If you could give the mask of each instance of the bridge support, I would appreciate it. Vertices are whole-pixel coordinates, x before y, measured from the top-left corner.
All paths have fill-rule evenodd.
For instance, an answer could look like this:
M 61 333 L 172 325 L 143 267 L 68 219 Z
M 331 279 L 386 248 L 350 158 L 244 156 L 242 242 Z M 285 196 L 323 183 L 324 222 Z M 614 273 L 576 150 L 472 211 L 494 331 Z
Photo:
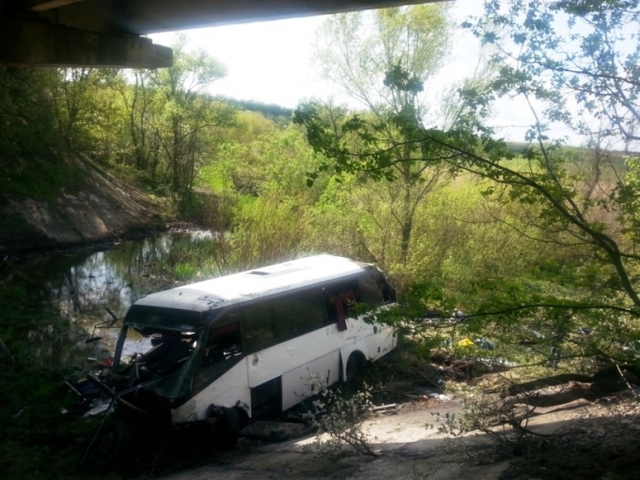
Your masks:
M 41 22 L 26 21 L 12 18 L 0 18 L 0 65 L 10 66 L 97 67 L 148 68 L 168 67 L 172 65 L 172 50 L 167 47 L 153 44 L 151 40 L 134 35 L 116 35 L 92 32 Z

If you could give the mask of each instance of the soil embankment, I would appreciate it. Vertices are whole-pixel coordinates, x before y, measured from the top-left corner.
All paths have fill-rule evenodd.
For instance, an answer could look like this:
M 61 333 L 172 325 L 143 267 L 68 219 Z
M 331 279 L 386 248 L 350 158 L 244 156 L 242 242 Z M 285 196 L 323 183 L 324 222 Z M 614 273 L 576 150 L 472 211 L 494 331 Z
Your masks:
M 62 188 L 53 198 L 45 199 L 31 198 L 27 196 L 4 193 L 0 194 L 0 252 L 11 252 L 76 245 L 111 240 L 140 233 L 153 231 L 162 228 L 162 223 L 157 210 L 143 193 L 79 158 L 71 155 L 66 155 L 64 161 L 81 171 L 82 181 L 73 189 Z

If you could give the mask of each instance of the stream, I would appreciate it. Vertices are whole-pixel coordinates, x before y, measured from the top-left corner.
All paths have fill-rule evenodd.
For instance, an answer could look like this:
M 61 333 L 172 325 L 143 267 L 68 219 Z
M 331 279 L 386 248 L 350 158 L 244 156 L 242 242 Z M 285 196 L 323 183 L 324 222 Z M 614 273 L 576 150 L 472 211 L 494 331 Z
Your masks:
M 163 234 L 158 236 L 106 245 L 9 260 L 0 263 L 0 336 L 12 354 L 20 353 L 19 363 L 59 368 L 71 367 L 82 368 L 83 364 L 99 361 L 106 358 L 112 353 L 122 319 L 131 305 L 139 298 L 150 293 L 217 275 L 214 265 L 202 271 L 209 253 L 215 248 L 214 235 L 204 230 Z M 96 341 L 84 343 L 91 337 Z

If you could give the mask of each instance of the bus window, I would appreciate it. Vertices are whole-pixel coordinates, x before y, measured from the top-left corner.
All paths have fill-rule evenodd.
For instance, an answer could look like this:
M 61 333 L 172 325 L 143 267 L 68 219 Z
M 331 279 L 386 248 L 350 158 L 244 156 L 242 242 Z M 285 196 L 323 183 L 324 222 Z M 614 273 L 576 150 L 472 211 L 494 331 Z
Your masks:
M 218 377 L 230 367 L 229 363 L 240 358 L 242 351 L 240 329 L 238 323 L 232 323 L 219 327 L 213 328 L 209 333 L 203 356 L 200 370 L 196 381 L 199 386 Z
M 384 302 L 383 293 L 378 281 L 377 276 L 374 272 L 364 277 L 358 279 L 362 300 L 362 302 L 370 306 L 381 306 Z
M 396 302 L 396 294 L 395 290 L 391 285 L 385 275 L 380 271 L 378 271 L 377 276 L 377 280 L 383 294 L 383 298 L 385 303 Z
M 273 301 L 264 301 L 242 308 L 245 330 L 245 349 L 246 353 L 250 353 L 264 349 L 277 343 L 277 332 L 273 323 Z
M 274 309 L 274 316 L 276 328 L 278 335 L 278 341 L 284 341 L 305 334 L 323 327 L 326 314 L 323 307 L 322 299 L 320 290 L 303 292 L 279 298 L 273 301 Z
M 358 285 L 356 281 L 350 281 L 331 285 L 324 288 L 325 300 L 328 317 L 328 323 L 337 323 L 339 331 L 347 330 L 346 319 L 360 300 Z

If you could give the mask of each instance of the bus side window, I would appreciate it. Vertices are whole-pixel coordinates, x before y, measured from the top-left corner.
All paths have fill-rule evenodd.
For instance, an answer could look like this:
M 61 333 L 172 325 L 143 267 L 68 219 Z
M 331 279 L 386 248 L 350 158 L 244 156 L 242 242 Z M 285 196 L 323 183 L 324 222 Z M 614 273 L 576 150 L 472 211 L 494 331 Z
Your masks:
M 369 270 L 368 275 L 358 279 L 363 302 L 371 306 L 379 306 L 385 304 L 390 303 L 395 301 L 395 292 L 382 272 L 376 268 Z
M 284 297 L 274 300 L 274 316 L 278 337 L 278 341 L 284 341 L 310 332 L 321 328 L 325 323 L 325 315 L 319 290 L 313 291 L 302 292 Z
M 364 277 L 359 278 L 358 281 L 360 288 L 363 303 L 364 303 L 370 306 L 381 306 L 384 302 L 383 293 L 378 281 L 377 277 L 374 272 Z
M 396 302 L 396 294 L 395 290 L 391 285 L 385 275 L 380 271 L 378 271 L 377 276 L 377 280 L 382 290 L 384 302 L 387 303 Z
M 250 353 L 255 352 L 273 345 L 277 344 L 277 332 L 273 320 L 273 305 L 272 301 L 265 301 L 242 308 L 244 322 L 245 352 Z
M 237 322 L 217 327 L 212 329 L 207 336 L 207 342 L 202 359 L 201 367 L 197 377 L 196 383 L 200 385 L 216 378 L 227 369 L 224 365 L 226 361 L 234 359 L 242 354 L 242 344 L 239 325 Z
M 328 324 L 337 323 L 339 331 L 347 330 L 346 319 L 359 301 L 360 303 L 359 292 L 357 282 L 352 281 L 328 286 L 324 289 L 326 307 L 328 315 Z
M 235 323 L 212 329 L 209 333 L 207 345 L 203 361 L 203 365 L 225 360 L 232 356 L 242 353 L 240 331 L 238 323 Z

